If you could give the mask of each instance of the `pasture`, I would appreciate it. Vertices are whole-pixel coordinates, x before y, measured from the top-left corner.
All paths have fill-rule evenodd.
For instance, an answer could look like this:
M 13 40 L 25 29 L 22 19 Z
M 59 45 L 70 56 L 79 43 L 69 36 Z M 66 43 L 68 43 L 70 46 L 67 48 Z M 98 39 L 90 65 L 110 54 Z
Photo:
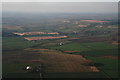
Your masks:
M 120 60 L 116 59 L 113 59 L 100 57 L 95 57 L 87 56 L 86 57 L 88 60 L 92 60 L 94 64 L 95 63 L 100 63 L 104 65 L 102 66 L 101 66 L 96 67 L 105 73 L 103 74 L 106 74 L 112 78 L 118 78 L 118 61 Z
M 2 42 L 3 44 L 2 44 L 2 48 L 3 50 L 18 50 L 19 49 L 19 50 L 21 49 L 21 50 L 30 47 L 40 44 L 45 41 L 37 41 L 37 42 L 28 41 L 22 38 L 22 37 L 4 37 L 2 38 Z M 45 42 L 46 42 L 46 41 Z
M 70 43 L 65 44 L 61 46 L 58 46 L 60 45 L 49 47 L 49 48 L 53 49 L 57 49 L 65 51 L 67 50 L 67 51 L 71 50 L 69 51 L 82 51 L 80 52 L 87 51 L 91 51 L 95 50 L 93 51 L 100 50 L 112 49 L 116 49 L 118 47 L 116 46 L 108 43 L 102 42 L 98 42 L 84 43 L 72 42 Z

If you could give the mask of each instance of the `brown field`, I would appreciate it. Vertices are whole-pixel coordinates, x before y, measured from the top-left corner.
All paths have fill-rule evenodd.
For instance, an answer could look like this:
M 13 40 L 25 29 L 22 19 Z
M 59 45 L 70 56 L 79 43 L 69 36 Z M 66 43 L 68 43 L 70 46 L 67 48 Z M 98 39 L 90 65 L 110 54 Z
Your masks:
M 57 32 L 49 32 L 51 33 L 43 32 L 28 32 L 18 33 L 14 32 L 16 33 L 12 33 L 14 34 L 23 36 L 21 35 L 34 35 L 47 34 L 60 34 Z
M 120 45 L 120 43 L 115 41 L 111 43 L 114 45 Z
M 27 49 L 28 51 L 31 50 L 29 51 L 33 50 L 33 52 L 31 53 L 39 54 L 39 59 L 34 60 L 36 59 L 30 60 L 28 62 L 32 61 L 31 62 L 43 63 L 44 65 L 43 71 L 44 70 L 46 72 L 99 72 L 99 71 L 96 67 L 92 66 L 87 66 L 82 64 L 86 64 L 91 62 L 91 61 L 86 59 L 80 55 L 66 54 L 62 52 L 54 50 L 40 49 L 34 49 L 30 48 L 32 49 Z M 34 50 L 37 50 L 37 52 L 34 52 Z
M 36 40 L 49 39 L 56 39 L 63 38 L 67 38 L 67 36 L 48 36 L 46 37 L 25 37 L 23 38 L 30 41 L 32 40 Z
M 49 49 L 35 49 L 31 48 L 27 48 L 23 50 L 29 50 L 36 51 L 36 50 L 38 51 L 41 50 L 39 51 L 43 50 L 41 51 L 47 50 Z
M 106 21 L 94 20 L 80 20 L 83 22 L 87 22 L 98 23 L 109 22 L 111 21 Z

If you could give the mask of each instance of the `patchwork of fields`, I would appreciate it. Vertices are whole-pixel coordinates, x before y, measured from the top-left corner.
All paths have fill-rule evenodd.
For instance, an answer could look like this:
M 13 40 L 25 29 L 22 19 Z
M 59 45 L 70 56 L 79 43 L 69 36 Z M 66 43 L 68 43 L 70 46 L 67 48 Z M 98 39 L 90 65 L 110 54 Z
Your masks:
M 106 78 L 108 74 L 111 78 L 116 78 L 117 76 L 117 69 L 118 71 L 117 64 L 117 60 L 119 59 L 115 59 L 106 57 L 104 57 L 109 55 L 114 56 L 112 55 L 117 56 L 117 47 L 118 46 L 103 42 L 92 42 L 84 43 L 74 42 L 70 41 L 70 39 L 49 40 L 43 40 L 35 42 L 27 41 L 21 37 L 14 37 L 16 38 L 8 37 L 4 37 L 3 56 L 3 62 L 4 60 L 3 67 L 4 65 L 3 71 L 4 77 L 14 77 L 15 74 L 17 78 L 18 77 L 22 77 L 31 78 L 29 77 L 35 78 L 39 78 L 39 74 L 35 73 L 29 73 L 22 69 L 28 64 L 33 67 L 38 66 L 41 64 L 43 64 L 43 69 L 42 67 L 43 72 L 43 76 L 47 78 L 54 77 L 53 75 L 55 75 L 58 77 L 65 77 L 65 75 L 72 75 L 69 77 L 85 77 L 85 75 L 90 74 L 86 77 L 88 78 L 95 77 L 99 78 L 100 77 Z M 102 66 L 97 66 L 96 63 L 102 64 Z M 61 45 L 58 44 L 62 42 L 62 43 L 65 43 Z M 10 51 L 11 52 L 6 51 L 6 49 Z M 17 68 L 15 68 L 11 66 L 15 66 Z M 9 66 L 6 65 L 10 64 L 9 65 Z M 19 50 L 17 51 L 14 50 Z M 13 63 L 11 64 L 8 63 Z
M 64 22 L 65 24 L 64 26 L 58 25 L 57 24 L 59 30 L 54 29 L 56 30 L 52 30 L 52 32 L 48 31 L 49 32 L 28 32 L 29 30 L 25 32 L 14 32 L 10 33 L 6 32 L 4 33 L 3 42 L 4 43 L 2 49 L 3 47 L 3 78 L 41 78 L 40 75 L 41 74 L 43 78 L 106 78 L 111 80 L 113 78 L 118 78 L 118 63 L 119 59 L 118 52 L 118 44 L 116 40 L 117 40 L 114 36 L 116 32 L 112 34 L 111 35 L 111 31 L 118 29 L 115 25 L 111 26 L 108 31 L 109 26 L 105 26 L 112 21 L 89 20 L 79 20 L 81 21 L 77 21 L 74 23 Z M 40 72 L 32 71 L 26 71 L 25 68 L 29 64 L 33 69 L 41 65 L 42 65 L 41 70 Z M 32 30 L 34 30 L 32 28 L 28 28 Z M 53 32 L 54 31 L 59 31 L 57 32 Z M 102 26 L 100 25 L 103 24 Z

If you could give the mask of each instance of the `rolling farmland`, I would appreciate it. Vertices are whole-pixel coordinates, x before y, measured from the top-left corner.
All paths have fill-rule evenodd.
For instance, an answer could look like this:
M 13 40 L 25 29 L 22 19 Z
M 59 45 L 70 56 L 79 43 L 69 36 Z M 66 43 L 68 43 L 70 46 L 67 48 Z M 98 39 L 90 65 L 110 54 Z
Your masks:
M 118 53 L 118 49 L 119 41 L 118 43 L 117 20 L 111 15 L 105 15 L 109 17 L 104 17 L 101 15 L 93 15 L 89 16 L 89 15 L 69 14 L 70 15 L 62 14 L 58 14 L 54 15 L 53 14 L 49 15 L 39 16 L 35 15 L 38 17 L 28 16 L 21 15 L 27 18 L 23 19 L 20 17 L 16 17 L 12 18 L 8 17 L 3 17 L 4 19 L 2 37 L 3 42 L 2 47 L 3 65 L 3 78 L 38 78 L 38 79 L 42 77 L 43 78 L 104 78 L 110 80 L 112 80 L 112 78 L 118 78 L 118 64 L 119 58 Z M 26 66 L 30 66 L 32 70 L 26 70 Z

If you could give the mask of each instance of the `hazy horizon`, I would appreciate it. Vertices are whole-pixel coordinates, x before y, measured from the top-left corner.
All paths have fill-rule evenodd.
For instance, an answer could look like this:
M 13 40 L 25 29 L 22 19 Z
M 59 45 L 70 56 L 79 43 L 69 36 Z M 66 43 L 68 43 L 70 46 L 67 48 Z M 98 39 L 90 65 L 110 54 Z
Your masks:
M 37 14 L 35 13 L 39 14 L 46 13 L 44 14 L 49 13 L 82 13 L 80 14 L 89 13 L 98 13 L 105 14 L 118 13 L 118 3 L 116 2 L 71 2 L 73 3 L 67 2 L 37 2 L 39 3 L 31 2 L 33 3 L 25 2 L 5 2 L 1 5 L 3 6 L 2 9 L 3 14 L 4 12 L 15 13 L 24 13 Z

